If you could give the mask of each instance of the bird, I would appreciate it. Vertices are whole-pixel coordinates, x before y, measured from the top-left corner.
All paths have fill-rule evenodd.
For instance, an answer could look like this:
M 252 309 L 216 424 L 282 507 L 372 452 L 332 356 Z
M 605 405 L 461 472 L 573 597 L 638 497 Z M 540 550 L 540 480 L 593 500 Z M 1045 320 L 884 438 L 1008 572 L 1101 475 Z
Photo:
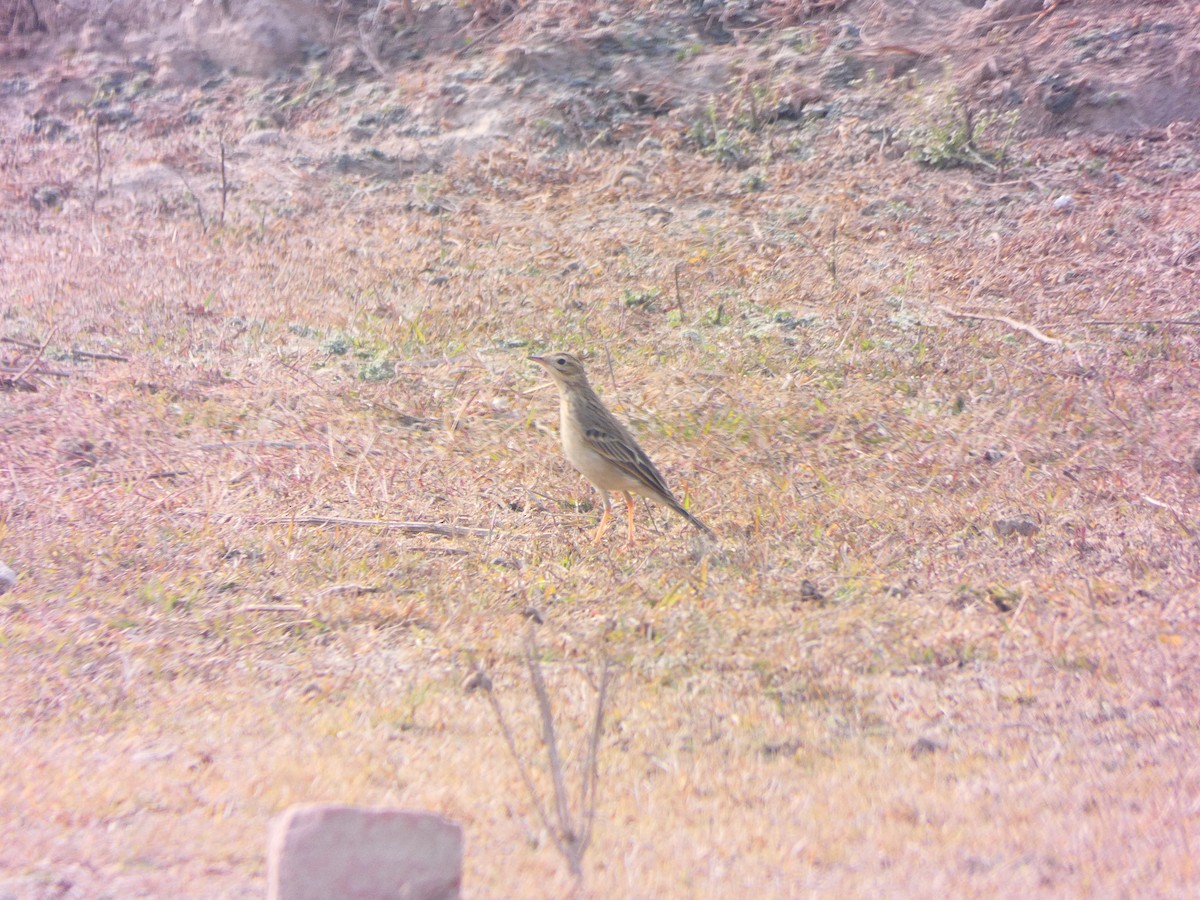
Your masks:
M 531 355 L 527 359 L 542 366 L 552 378 L 560 394 L 560 438 L 566 459 L 599 491 L 603 500 L 603 512 L 593 540 L 599 544 L 611 515 L 610 492 L 618 491 L 623 494 L 628 508 L 628 546 L 634 542 L 634 493 L 641 495 L 667 507 L 684 518 L 702 533 L 712 535 L 711 530 L 682 505 L 667 486 L 658 470 L 627 428 L 610 412 L 591 387 L 584 368 L 577 358 L 566 352 L 555 352 L 543 356 Z

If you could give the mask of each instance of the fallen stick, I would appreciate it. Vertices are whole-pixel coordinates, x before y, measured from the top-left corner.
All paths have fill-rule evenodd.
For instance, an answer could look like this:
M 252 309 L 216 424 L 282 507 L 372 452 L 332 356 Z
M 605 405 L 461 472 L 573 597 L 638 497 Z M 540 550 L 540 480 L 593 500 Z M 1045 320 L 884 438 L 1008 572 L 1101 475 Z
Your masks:
M 1156 325 L 1200 326 L 1200 320 L 1184 319 L 1154 319 L 1150 320 L 1088 320 L 1083 324 L 1105 326 Z
M 73 348 L 69 351 L 72 357 L 112 361 L 129 362 L 129 357 L 122 355 L 84 350 L 77 348 Z M 44 353 L 49 341 L 44 345 L 37 344 L 11 337 L 4 336 L 0 338 L 0 342 L 12 344 L 29 350 L 39 350 Z M 53 328 L 50 333 L 53 334 Z
M 938 304 L 933 304 L 936 308 L 952 318 L 991 321 L 999 322 L 1008 326 L 1013 329 L 1024 332 L 1040 342 L 1054 346 L 1065 346 L 1066 342 L 1060 339 L 1049 337 L 1035 327 L 1026 323 L 1020 322 L 1009 317 L 988 314 L 966 313 L 954 311 L 945 306 Z
M 72 348 L 70 352 L 73 357 L 110 361 L 129 362 L 129 357 L 121 355 L 108 353 L 88 351 L 76 348 Z
M 10 380 L 15 384 L 20 384 L 24 382 L 25 378 L 39 363 L 46 350 L 55 330 L 52 328 L 44 343 L 38 348 L 36 353 L 32 360 Z
M 1177 523 L 1189 536 L 1194 538 L 1196 534 L 1195 530 L 1187 522 L 1184 514 L 1182 514 L 1173 507 L 1148 495 L 1143 495 L 1142 500 L 1152 506 L 1166 511 L 1170 513 Z
M 176 512 L 188 515 L 208 515 L 228 521 L 236 520 L 261 525 L 372 527 L 414 534 L 425 533 L 447 536 L 485 536 L 493 532 L 490 529 L 448 525 L 435 523 L 386 520 L 355 519 L 329 516 L 301 516 L 293 517 L 285 516 L 267 517 L 248 515 L 212 514 L 196 510 L 180 510 Z

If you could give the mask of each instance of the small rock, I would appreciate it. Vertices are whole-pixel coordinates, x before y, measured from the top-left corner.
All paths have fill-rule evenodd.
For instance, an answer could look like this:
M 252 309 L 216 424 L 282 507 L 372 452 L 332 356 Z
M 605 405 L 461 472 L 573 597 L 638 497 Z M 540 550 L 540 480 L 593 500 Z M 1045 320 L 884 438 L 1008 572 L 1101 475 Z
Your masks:
M 379 898 L 400 896 L 412 900 L 457 900 L 461 893 L 463 838 L 461 826 L 432 813 L 391 809 L 373 809 L 343 805 L 304 804 L 292 807 L 272 821 L 268 854 L 268 900 L 323 900 L 335 897 Z
M 57 442 L 56 447 L 60 461 L 64 464 L 76 467 L 91 467 L 97 465 L 98 457 L 93 442 L 85 438 L 64 437 Z
M 122 103 L 95 109 L 94 118 L 99 125 L 111 126 L 116 125 L 122 125 L 133 120 L 135 115 L 132 107 L 128 104 Z
M 990 588 L 987 593 L 994 606 L 1001 612 L 1005 613 L 1010 612 L 1016 608 L 1022 596 L 1017 592 L 1009 589 L 999 588 Z
M 1057 210 L 1063 212 L 1069 212 L 1075 209 L 1076 205 L 1075 199 L 1072 195 L 1067 194 L 1057 197 L 1053 202 L 1053 207 Z
M 276 129 L 262 129 L 246 134 L 239 142 L 239 146 L 272 145 L 276 145 L 281 143 L 281 132 Z
M 0 595 L 6 593 L 16 585 L 17 579 L 17 573 L 6 565 L 0 562 Z
M 44 185 L 35 189 L 31 196 L 31 203 L 35 209 L 57 209 L 61 207 L 63 202 L 63 191 L 58 185 Z
M 490 691 L 493 685 L 489 676 L 481 670 L 475 670 L 464 680 L 462 685 L 464 692 L 469 693 L 480 690 Z
M 801 583 L 800 594 L 800 600 L 808 602 L 824 602 L 825 596 L 814 582 L 804 578 Z
M 980 84 L 1001 78 L 1003 74 L 1001 67 L 995 57 L 989 57 L 977 70 L 974 79 L 976 83 Z
M 866 69 L 865 63 L 856 56 L 851 54 L 838 59 L 826 69 L 821 79 L 821 87 L 827 89 L 835 89 L 848 87 L 864 77 Z
M 995 520 L 993 524 L 994 529 L 999 536 L 1006 537 L 1015 534 L 1025 537 L 1031 536 L 1039 532 L 1039 527 L 1030 515 L 1019 515 Z
M 1079 86 L 1067 81 L 1064 76 L 1052 76 L 1042 80 L 1043 91 L 1042 89 L 1041 101 L 1044 108 L 1052 114 L 1061 115 L 1069 111 L 1075 104 L 1078 99 L 1079 91 Z
M 769 758 L 788 757 L 795 756 L 800 749 L 805 745 L 799 740 L 788 740 L 786 741 L 764 743 L 761 748 L 761 752 L 764 757 Z
M 912 746 L 910 750 L 911 757 L 915 759 L 942 751 L 946 749 L 945 745 L 937 741 L 927 737 L 920 737 Z

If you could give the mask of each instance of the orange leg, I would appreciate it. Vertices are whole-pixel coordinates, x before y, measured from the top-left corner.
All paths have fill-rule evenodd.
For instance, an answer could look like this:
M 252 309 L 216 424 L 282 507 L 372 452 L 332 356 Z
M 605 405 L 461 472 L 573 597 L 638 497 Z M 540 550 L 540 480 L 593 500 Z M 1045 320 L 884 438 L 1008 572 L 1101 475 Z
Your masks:
M 593 540 L 595 544 L 599 543 L 607 527 L 610 516 L 610 502 L 607 492 L 603 492 L 602 496 L 604 503 L 603 513 Z
M 628 512 L 628 540 L 627 545 L 630 546 L 634 543 L 634 523 L 635 501 L 629 492 L 623 492 L 627 504 Z

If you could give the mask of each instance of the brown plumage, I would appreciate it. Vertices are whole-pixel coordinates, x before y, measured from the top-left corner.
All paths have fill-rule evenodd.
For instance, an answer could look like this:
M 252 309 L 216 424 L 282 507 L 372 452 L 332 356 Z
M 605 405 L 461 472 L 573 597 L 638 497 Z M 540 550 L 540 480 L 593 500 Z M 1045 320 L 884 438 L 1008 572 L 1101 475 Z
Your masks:
M 591 388 L 582 364 L 570 354 L 560 352 L 542 356 L 529 356 L 530 360 L 540 364 L 550 374 L 560 393 L 560 437 L 566 458 L 602 495 L 604 510 L 594 539 L 599 542 L 611 514 L 610 491 L 620 491 L 625 498 L 628 509 L 628 541 L 632 544 L 634 533 L 634 493 L 644 496 L 671 509 L 704 533 L 711 534 L 711 530 L 681 505 L 667 486 L 660 473 L 629 431 L 617 420 Z

